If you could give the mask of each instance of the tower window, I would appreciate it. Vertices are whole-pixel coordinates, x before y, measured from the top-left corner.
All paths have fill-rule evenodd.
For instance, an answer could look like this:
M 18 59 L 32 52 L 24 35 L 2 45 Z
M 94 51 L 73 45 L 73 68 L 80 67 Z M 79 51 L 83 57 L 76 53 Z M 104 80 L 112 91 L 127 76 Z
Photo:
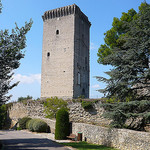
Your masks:
M 50 52 L 48 52 L 47 55 L 48 58 L 50 56 Z
M 77 84 L 80 85 L 80 73 L 78 71 L 77 81 L 78 79 Z
M 56 35 L 60 34 L 59 33 L 59 30 L 56 30 Z

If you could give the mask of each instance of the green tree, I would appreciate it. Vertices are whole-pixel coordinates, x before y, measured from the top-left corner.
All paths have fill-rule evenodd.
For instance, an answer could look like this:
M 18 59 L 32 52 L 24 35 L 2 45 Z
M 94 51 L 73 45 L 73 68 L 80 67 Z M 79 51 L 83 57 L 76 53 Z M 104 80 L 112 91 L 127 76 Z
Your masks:
M 150 54 L 150 38 L 149 40 L 150 34 L 150 5 L 146 3 L 142 3 L 140 7 L 139 6 L 139 11 L 136 15 L 135 19 L 128 19 L 132 21 L 124 21 L 122 26 L 126 28 L 124 31 L 126 32 L 121 35 L 122 36 L 117 37 L 117 44 L 113 41 L 111 48 L 111 53 L 108 55 L 104 57 L 102 61 L 98 61 L 104 64 L 108 64 L 113 66 L 113 69 L 108 72 L 106 72 L 110 77 L 109 79 L 102 77 L 98 77 L 96 78 L 100 81 L 106 82 L 107 84 L 106 88 L 99 91 L 104 93 L 107 97 L 111 97 L 114 96 L 122 101 L 126 101 L 127 98 L 135 99 L 139 100 L 144 99 L 149 99 L 149 95 L 150 96 L 148 92 L 144 92 L 143 94 L 137 96 L 138 90 L 148 88 L 146 89 L 150 88 L 150 68 L 149 64 Z M 110 41 L 112 40 L 108 38 Z
M 67 102 L 62 99 L 60 99 L 57 97 L 50 97 L 52 98 L 47 98 L 45 103 L 44 101 L 44 112 L 46 113 L 46 117 L 49 118 L 56 118 L 56 114 L 59 109 L 62 108 L 62 107 L 67 109 Z
M 61 110 L 60 108 L 56 115 L 56 119 L 55 134 L 55 139 L 60 140 L 66 139 L 70 132 L 69 127 L 69 114 L 67 110 L 65 110 L 67 109 L 62 107 Z
M 98 62 L 106 65 L 108 64 L 114 66 L 110 71 L 106 72 L 110 77 L 109 79 L 102 77 L 97 77 L 98 80 L 107 83 L 106 88 L 99 91 L 104 93 L 107 98 L 113 99 L 113 103 L 107 103 L 102 105 L 107 111 L 104 116 L 113 120 L 111 124 L 114 127 L 124 127 L 126 126 L 131 129 L 139 130 L 143 130 L 147 123 L 150 123 L 150 110 L 149 108 L 150 104 L 149 99 L 150 101 L 150 96 L 149 92 L 150 88 L 150 40 L 150 5 L 145 2 L 140 5 L 138 13 L 133 12 L 130 19 L 127 12 L 127 17 L 125 17 L 125 13 L 121 16 L 127 18 L 127 21 L 120 22 L 122 27 L 124 27 L 120 35 L 118 31 L 118 33 L 113 35 L 111 32 L 110 36 L 106 36 L 105 42 L 108 49 L 102 51 L 100 47 L 98 54 L 99 58 Z M 113 41 L 111 38 L 117 39 Z M 130 121 L 130 124 L 126 123 Z M 105 53 L 108 51 L 110 53 Z
M 28 100 L 33 98 L 34 97 L 28 95 L 25 97 L 18 97 L 18 102 L 20 102 L 24 100 Z
M 118 128 L 126 128 L 135 130 L 144 131 L 145 130 L 145 126 L 150 123 L 150 101 L 148 100 L 144 100 L 140 101 L 135 101 L 127 102 L 111 103 L 107 103 L 102 105 L 106 111 L 104 114 L 104 117 L 111 119 L 112 121 L 110 125 L 113 127 Z
M 129 28 L 127 24 L 128 23 L 129 23 L 137 18 L 137 13 L 134 9 L 130 9 L 128 12 L 128 13 L 123 12 L 122 15 L 120 19 L 115 17 L 114 17 L 112 25 L 112 28 L 105 33 L 104 32 L 105 37 L 104 40 L 105 44 L 102 44 L 99 49 L 97 54 L 98 56 L 98 63 L 108 65 L 108 64 L 113 65 L 107 61 L 105 61 L 105 57 L 106 57 L 114 52 L 114 49 L 117 45 L 118 47 L 121 46 L 124 42 L 124 40 L 121 40 L 121 36 L 122 37 L 128 32 Z
M 7 109 L 6 105 L 1 105 L 0 108 L 0 130 L 3 129 L 3 128 L 6 123 L 7 119 Z
M 11 84 L 12 77 L 14 73 L 13 74 L 13 70 L 18 68 L 20 64 L 20 58 L 21 60 L 24 56 L 24 52 L 23 50 L 26 46 L 26 35 L 27 33 L 31 28 L 33 22 L 31 19 L 29 23 L 26 22 L 24 27 L 19 28 L 17 25 L 17 23 L 15 29 L 12 29 L 12 33 L 11 31 L 10 35 L 8 30 L 1 30 L 0 35 L 0 105 L 4 104 L 5 102 L 9 100 L 11 96 L 7 96 L 9 89 L 10 91 L 13 87 L 17 86 L 18 82 L 16 83 Z M 0 2 L 0 13 L 2 8 L 1 1 Z
M 0 12 L 1 14 L 2 6 L 1 0 L 0 1 Z

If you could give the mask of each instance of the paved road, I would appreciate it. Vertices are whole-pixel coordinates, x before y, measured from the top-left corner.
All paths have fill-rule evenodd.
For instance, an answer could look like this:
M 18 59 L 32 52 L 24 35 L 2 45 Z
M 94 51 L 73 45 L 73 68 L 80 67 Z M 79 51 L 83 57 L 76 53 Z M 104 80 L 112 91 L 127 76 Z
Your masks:
M 14 131 L 8 130 L 6 131 L 0 131 L 0 139 L 4 144 L 4 150 L 32 150 L 36 149 L 45 150 L 68 150 L 68 148 L 66 148 L 57 143 L 45 138 L 43 138 L 38 135 L 21 131 Z

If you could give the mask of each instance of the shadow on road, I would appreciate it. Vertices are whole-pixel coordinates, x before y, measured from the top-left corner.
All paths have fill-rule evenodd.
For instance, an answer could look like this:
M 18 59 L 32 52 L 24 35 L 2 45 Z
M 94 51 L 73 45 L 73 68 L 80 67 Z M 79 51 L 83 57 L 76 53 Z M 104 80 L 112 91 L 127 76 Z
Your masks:
M 67 148 L 65 148 L 61 145 L 50 140 L 43 138 L 39 139 L 41 138 L 31 138 L 29 139 L 8 139 L 2 140 L 2 142 L 4 145 L 4 150 L 22 150 L 31 149 L 29 150 L 33 149 L 48 150 L 53 150 L 58 149 L 67 150 Z

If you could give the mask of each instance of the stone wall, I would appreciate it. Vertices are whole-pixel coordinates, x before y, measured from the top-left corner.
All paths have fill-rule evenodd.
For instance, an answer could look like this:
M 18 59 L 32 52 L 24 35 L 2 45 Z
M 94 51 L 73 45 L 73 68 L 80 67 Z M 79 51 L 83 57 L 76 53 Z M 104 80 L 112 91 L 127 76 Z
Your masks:
M 83 135 L 83 140 L 84 140 L 90 143 L 100 144 L 117 148 L 121 150 L 150 150 L 150 133 L 146 132 L 140 132 L 131 130 L 123 129 L 112 129 L 104 127 L 87 124 L 81 123 L 73 123 L 72 126 L 72 132 L 77 135 L 78 132 L 81 132 Z
M 16 103 L 13 103 L 13 104 L 9 110 L 9 116 L 12 120 L 16 120 L 16 121 L 20 118 L 22 118 L 26 116 L 29 116 L 33 118 L 38 117 L 45 118 L 45 114 L 42 112 L 44 111 L 43 102 L 41 101 L 37 101 L 29 100 L 27 101 L 20 102 Z
M 140 132 L 124 129 L 110 129 L 105 127 L 93 125 L 91 124 L 97 124 L 105 126 L 109 124 L 109 121 L 103 118 L 102 114 L 104 110 L 100 107 L 100 102 L 94 104 L 94 106 L 93 110 L 86 111 L 82 108 L 81 103 L 77 102 L 78 103 L 68 102 L 68 106 L 70 109 L 70 121 L 72 121 L 72 133 L 76 134 L 76 136 L 78 132 L 82 132 L 83 136 L 83 140 L 85 140 L 88 142 L 97 144 L 101 144 L 109 146 L 115 147 L 122 150 L 150 150 L 150 133 L 146 132 Z M 43 112 L 44 108 L 43 107 L 43 101 L 28 101 L 26 102 L 14 103 L 9 111 L 9 116 L 13 121 L 17 121 L 20 118 L 27 116 L 29 116 L 33 118 L 39 118 L 45 121 L 50 127 L 51 132 L 54 133 L 55 131 L 55 120 L 52 120 L 45 118 L 45 114 Z M 78 122 L 86 122 L 84 123 L 76 123 Z M 90 124 L 85 124 L 87 123 L 92 123 Z
M 104 111 L 105 110 L 101 107 L 100 106 L 101 102 L 100 101 L 98 102 L 93 104 L 93 108 L 89 110 L 86 110 L 82 107 L 80 102 L 68 102 L 68 106 L 70 110 L 69 113 L 70 121 L 73 122 L 94 124 L 104 126 L 109 126 L 107 125 L 111 122 L 102 116 L 102 115 Z
M 95 124 L 103 126 L 107 126 L 108 125 L 110 121 L 104 118 L 103 117 L 102 115 L 104 111 L 104 109 L 100 107 L 100 102 L 95 103 L 93 109 L 87 111 L 83 109 L 80 102 L 74 102 L 70 101 L 68 102 L 69 114 L 69 118 L 71 122 L 75 122 L 86 123 Z M 43 105 L 43 101 L 37 101 L 29 100 L 29 101 L 17 103 L 14 103 L 9 111 L 9 115 L 12 120 L 18 120 L 18 118 L 22 118 L 26 116 L 29 116 L 33 118 L 45 118 L 45 114 L 43 113 L 44 109 Z

